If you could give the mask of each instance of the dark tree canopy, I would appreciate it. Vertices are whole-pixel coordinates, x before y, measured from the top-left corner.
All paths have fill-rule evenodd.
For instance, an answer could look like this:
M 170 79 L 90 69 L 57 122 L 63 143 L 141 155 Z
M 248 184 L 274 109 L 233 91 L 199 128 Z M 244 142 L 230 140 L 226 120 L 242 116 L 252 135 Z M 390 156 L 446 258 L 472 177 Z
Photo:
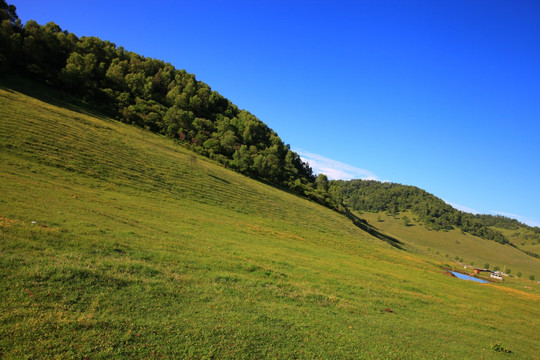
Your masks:
M 18 18 L 17 14 L 16 13 L 16 7 L 13 5 L 8 5 L 6 1 L 4 0 L 0 0 L 0 21 L 7 20 L 8 20 L 13 24 L 15 23 Z

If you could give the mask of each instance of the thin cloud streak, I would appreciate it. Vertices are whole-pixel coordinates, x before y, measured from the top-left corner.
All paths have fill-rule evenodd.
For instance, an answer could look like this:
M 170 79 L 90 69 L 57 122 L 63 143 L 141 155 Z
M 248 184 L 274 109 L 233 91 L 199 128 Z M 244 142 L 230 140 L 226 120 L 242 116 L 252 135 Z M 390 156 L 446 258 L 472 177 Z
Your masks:
M 516 219 L 517 220 L 523 223 L 533 227 L 540 227 L 540 222 L 536 221 L 536 220 L 524 217 L 520 215 L 492 210 L 490 213 L 507 217 Z
M 294 149 L 292 150 L 299 154 L 302 160 L 308 163 L 316 174 L 323 174 L 327 175 L 329 179 L 336 180 L 349 180 L 353 179 L 374 180 L 380 181 L 376 175 L 369 170 L 360 168 L 331 159 L 325 157 L 321 155 L 313 153 L 300 149 Z M 515 214 L 497 211 L 490 211 L 489 213 L 513 218 L 527 225 L 534 227 L 540 227 L 540 222 L 534 219 L 528 218 Z M 447 201 L 445 201 L 447 204 L 460 211 L 473 214 L 480 214 L 480 211 L 458 204 Z
M 509 213 L 497 211 L 489 211 L 490 214 L 499 215 L 518 220 L 520 222 L 533 227 L 540 227 L 540 222 L 533 219 L 527 218 L 520 215 Z M 469 213 L 474 214 L 480 214 L 480 212 L 474 209 L 451 202 L 445 201 L 445 202 L 453 207 L 458 210 Z
M 308 163 L 317 174 L 323 174 L 327 175 L 329 179 L 336 180 L 340 179 L 343 180 L 359 179 L 368 180 L 378 180 L 377 176 L 372 172 L 368 170 L 356 167 L 334 160 L 325 157 L 321 155 L 312 153 L 299 149 L 294 149 L 292 150 L 299 154 L 302 160 Z
M 454 203 L 446 201 L 445 201 L 447 204 L 458 210 L 463 212 L 475 214 L 479 214 L 479 211 L 476 210 L 471 208 Z

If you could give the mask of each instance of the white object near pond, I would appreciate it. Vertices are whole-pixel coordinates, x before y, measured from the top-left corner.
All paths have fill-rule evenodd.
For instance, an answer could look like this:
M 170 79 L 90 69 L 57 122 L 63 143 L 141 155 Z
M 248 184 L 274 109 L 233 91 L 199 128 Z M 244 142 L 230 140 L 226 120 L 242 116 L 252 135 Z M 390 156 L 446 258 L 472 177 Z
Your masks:
M 494 273 L 491 273 L 490 277 L 498 280 L 503 280 L 502 276 L 498 274 Z

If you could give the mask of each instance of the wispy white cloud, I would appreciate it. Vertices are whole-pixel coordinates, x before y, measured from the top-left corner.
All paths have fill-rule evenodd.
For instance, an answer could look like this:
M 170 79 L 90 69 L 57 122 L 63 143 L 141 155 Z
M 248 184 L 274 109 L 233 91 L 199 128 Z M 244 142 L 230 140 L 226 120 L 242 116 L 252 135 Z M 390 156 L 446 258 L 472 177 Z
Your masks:
M 503 212 L 497 211 L 490 211 L 490 213 L 498 215 L 501 215 L 506 217 L 515 218 L 522 218 L 522 216 L 510 213 Z
M 360 168 L 331 159 L 324 157 L 324 156 L 300 149 L 294 149 L 292 150 L 299 154 L 303 161 L 308 162 L 314 172 L 314 173 L 327 175 L 329 179 L 338 180 L 338 179 L 345 180 L 355 179 L 374 180 L 380 181 L 376 175 L 369 170 Z M 491 214 L 501 215 L 515 219 L 530 226 L 540 227 L 540 221 L 515 214 L 497 211 L 490 211 Z M 445 202 L 458 210 L 469 213 L 476 214 L 480 213 L 478 210 L 452 202 L 446 201 Z
M 330 159 L 318 154 L 311 153 L 307 151 L 299 149 L 294 149 L 294 151 L 298 153 L 304 162 L 308 162 L 315 173 L 327 175 L 329 179 L 338 180 L 336 179 L 347 180 L 354 179 L 375 180 L 379 180 L 375 174 L 368 170 L 356 167 L 334 160 Z
M 477 210 L 451 202 L 445 201 L 448 204 L 454 208 L 460 211 L 475 214 L 479 214 L 479 212 Z
M 490 213 L 516 219 L 517 220 L 530 226 L 533 226 L 540 227 L 540 222 L 536 221 L 538 220 L 528 218 L 520 215 L 509 213 L 497 211 L 490 211 Z
M 511 213 L 496 211 L 489 211 L 490 214 L 499 215 L 515 219 L 522 223 L 532 226 L 540 227 L 540 223 L 536 220 L 532 219 L 519 215 Z M 458 210 L 469 213 L 476 214 L 480 214 L 480 212 L 474 209 L 451 202 L 445 201 L 445 202 L 453 207 Z

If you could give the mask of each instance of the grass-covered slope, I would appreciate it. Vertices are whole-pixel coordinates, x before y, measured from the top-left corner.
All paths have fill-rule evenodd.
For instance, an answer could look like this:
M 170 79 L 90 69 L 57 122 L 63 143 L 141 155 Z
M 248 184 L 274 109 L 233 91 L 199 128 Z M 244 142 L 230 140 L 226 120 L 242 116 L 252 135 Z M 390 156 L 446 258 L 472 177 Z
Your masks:
M 473 214 L 457 210 L 439 198 L 419 188 L 412 186 L 379 181 L 354 179 L 348 181 L 338 180 L 330 182 L 329 191 L 335 200 L 340 201 L 352 210 L 374 212 L 386 212 L 390 214 L 397 214 L 404 211 L 411 211 L 417 219 L 423 223 L 426 228 L 433 230 L 448 230 L 457 229 L 482 238 L 495 241 L 502 244 L 510 244 L 511 242 L 500 229 L 522 230 L 533 235 L 535 240 L 540 242 L 540 228 L 528 226 L 513 219 L 501 216 Z
M 195 75 L 175 68 L 169 63 L 131 52 L 109 41 L 104 41 L 96 37 L 78 37 L 51 21 L 43 26 L 30 19 L 24 26 L 17 15 L 15 7 L 7 5 L 6 0 L 0 0 L 0 75 L 19 73 L 28 78 L 75 95 L 119 120 L 180 141 L 186 147 L 248 176 L 265 180 L 316 200 L 330 207 L 338 207 L 323 189 L 316 188 L 312 169 L 280 139 L 274 131 L 248 111 L 242 110 L 204 83 L 196 79 Z
M 385 212 L 377 213 L 366 212 L 358 215 L 380 230 L 404 243 L 407 248 L 420 252 L 441 261 L 457 266 L 457 262 L 482 268 L 488 263 L 491 269 L 497 267 L 502 271 L 510 268 L 510 275 L 522 274 L 522 278 L 529 279 L 530 275 L 540 276 L 540 259 L 531 256 L 516 247 L 512 247 L 483 239 L 456 229 L 447 231 L 437 231 L 429 230 L 421 223 L 414 220 L 414 215 L 409 212 L 404 212 L 398 215 L 389 215 Z M 529 286 L 519 282 L 512 285 L 522 286 Z M 510 230 L 498 229 L 500 231 L 507 231 L 510 235 Z M 404 219 L 409 219 L 407 226 Z
M 514 246 L 530 254 L 534 257 L 540 258 L 540 235 L 536 230 L 537 228 L 532 229 L 522 227 L 515 229 L 508 229 L 500 228 L 494 227 L 506 236 Z
M 55 94 L 32 83 L 32 92 L 48 95 L 48 103 L 3 86 L 0 90 L 0 354 L 5 358 L 298 358 L 413 359 L 417 358 L 532 359 L 540 353 L 538 323 L 540 308 L 536 288 L 517 290 L 493 284 L 483 285 L 447 277 L 437 262 L 394 248 L 360 230 L 347 218 L 314 203 L 224 169 L 175 145 L 171 140 L 90 113 L 85 108 L 57 99 Z M 513 356 L 500 351 L 497 344 L 513 352 Z

